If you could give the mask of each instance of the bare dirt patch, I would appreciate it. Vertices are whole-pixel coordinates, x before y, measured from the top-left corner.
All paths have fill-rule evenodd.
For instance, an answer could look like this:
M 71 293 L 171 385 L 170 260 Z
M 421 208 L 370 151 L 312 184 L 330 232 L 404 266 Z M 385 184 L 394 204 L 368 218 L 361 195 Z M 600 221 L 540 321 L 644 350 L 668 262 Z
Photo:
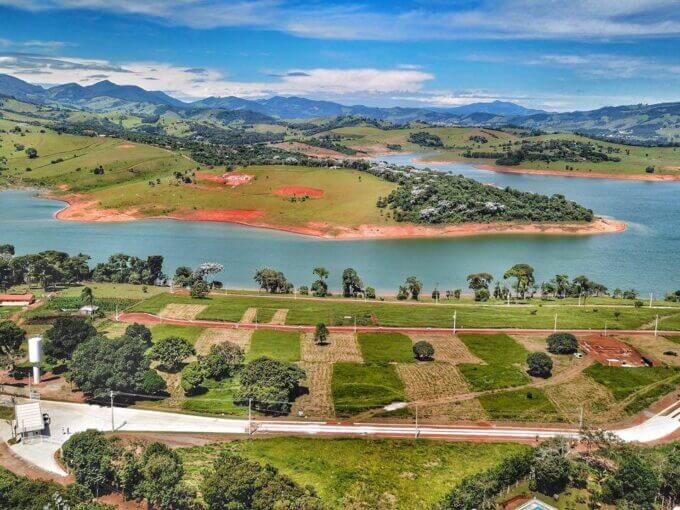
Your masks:
M 225 179 L 222 175 L 218 175 L 210 172 L 199 171 L 195 173 L 196 180 L 200 182 L 212 182 L 220 184 L 224 184 L 226 183 Z
M 680 366 L 680 345 L 673 342 L 661 336 L 650 335 L 638 335 L 627 337 L 622 337 L 622 340 L 639 350 L 643 355 L 670 365 Z M 678 356 L 663 354 L 667 352 L 675 352 Z
M 555 406 L 570 423 L 579 424 L 581 405 L 583 407 L 585 425 L 596 425 L 605 423 L 618 418 L 619 414 L 615 406 L 615 401 L 611 393 L 603 386 L 594 381 L 589 377 L 581 374 L 567 382 L 552 386 L 547 386 L 542 389 Z
M 273 192 L 273 194 L 283 196 L 296 196 L 301 197 L 305 196 L 313 198 L 321 198 L 324 194 L 324 190 L 316 188 L 300 186 L 287 186 L 278 189 Z
M 329 336 L 329 342 L 327 345 L 319 346 L 314 343 L 314 334 L 310 332 L 302 335 L 301 346 L 301 358 L 302 362 L 315 363 L 351 362 L 362 363 L 363 359 L 357 342 L 354 334 L 350 333 L 331 333 Z
M 434 360 L 456 364 L 468 363 L 477 364 L 484 364 L 484 362 L 470 352 L 462 341 L 456 336 L 445 333 L 411 333 L 409 335 L 413 342 L 426 341 L 432 344 L 435 350 Z
M 272 318 L 269 322 L 270 324 L 283 325 L 284 325 L 286 320 L 289 309 L 277 309 Z
M 194 346 L 196 350 L 197 354 L 207 354 L 211 346 L 227 341 L 239 345 L 245 354 L 249 349 L 253 330 L 217 328 L 208 328 L 202 333 L 196 341 Z
M 194 320 L 201 312 L 207 308 L 207 305 L 194 305 L 170 303 L 165 306 L 158 314 L 160 317 L 167 318 L 187 320 Z
M 131 324 L 123 322 L 111 322 L 101 329 L 99 331 L 109 338 L 117 338 L 124 335 L 126 328 Z
M 120 144 L 115 148 L 124 150 L 127 149 L 132 149 L 136 147 L 136 145 L 132 144 Z
M 532 352 L 536 351 L 547 352 L 547 334 L 512 334 L 510 336 L 529 351 Z
M 236 187 L 250 183 L 254 179 L 254 175 L 236 172 L 223 174 L 224 183 L 232 187 Z
M 609 366 L 645 366 L 639 351 L 612 335 L 606 336 L 598 334 L 584 336 L 578 339 L 581 348 L 604 365 Z
M 248 324 L 254 323 L 257 313 L 257 308 L 252 307 L 247 309 L 246 309 L 242 317 L 239 322 L 241 323 Z
M 479 401 L 473 398 L 449 403 L 426 405 L 418 405 L 419 420 L 435 423 L 449 423 L 453 421 L 472 421 L 476 422 L 488 420 L 488 415 Z
M 315 417 L 326 417 L 335 416 L 331 393 L 332 363 L 316 363 L 302 362 L 298 365 L 306 372 L 306 378 L 301 384 L 302 387 L 307 389 L 308 393 L 298 398 L 292 408 L 292 414 L 296 416 L 299 410 L 306 416 Z
M 422 401 L 468 393 L 470 389 L 465 379 L 459 372 L 454 365 L 448 363 L 430 362 L 420 363 L 401 363 L 397 365 L 397 372 L 404 383 L 406 396 L 409 401 Z
M 173 213 L 167 216 L 168 218 L 190 221 L 204 221 L 223 222 L 242 223 L 249 224 L 248 222 L 263 215 L 263 211 L 259 210 L 241 209 L 206 209 L 204 210 L 192 210 Z

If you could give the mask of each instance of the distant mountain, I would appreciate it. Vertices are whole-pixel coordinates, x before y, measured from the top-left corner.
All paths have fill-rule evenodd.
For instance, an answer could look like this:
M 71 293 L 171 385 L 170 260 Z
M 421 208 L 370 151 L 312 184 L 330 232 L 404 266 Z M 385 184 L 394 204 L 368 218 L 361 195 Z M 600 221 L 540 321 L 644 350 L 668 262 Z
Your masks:
M 144 103 L 182 107 L 187 104 L 159 91 L 147 91 L 141 87 L 130 85 L 118 85 L 106 80 L 87 86 L 83 86 L 73 83 L 52 87 L 44 91 L 46 98 L 59 102 L 76 105 L 85 104 L 89 101 L 96 98 L 107 97 L 135 103 Z
M 521 116 L 545 113 L 545 111 L 536 109 L 530 109 L 514 103 L 496 100 L 491 102 L 481 102 L 473 103 L 457 107 L 445 108 L 440 110 L 459 115 L 468 115 L 474 113 L 486 113 L 495 115 L 512 116 Z
M 24 81 L 9 75 L 4 74 L 0 74 L 0 93 L 4 95 L 15 97 L 15 98 L 25 100 L 30 99 L 34 96 L 41 94 L 45 90 L 41 87 L 30 84 Z

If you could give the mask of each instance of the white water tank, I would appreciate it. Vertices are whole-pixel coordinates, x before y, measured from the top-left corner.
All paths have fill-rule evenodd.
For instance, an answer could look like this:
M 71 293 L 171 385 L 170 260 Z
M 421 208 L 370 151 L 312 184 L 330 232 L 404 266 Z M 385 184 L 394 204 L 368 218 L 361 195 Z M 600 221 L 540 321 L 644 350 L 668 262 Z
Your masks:
M 40 363 L 43 361 L 42 342 L 42 337 L 33 337 L 28 340 L 28 355 L 30 363 Z
M 33 337 L 28 340 L 29 362 L 37 364 L 41 363 L 43 359 L 42 344 L 42 337 Z M 39 384 L 41 379 L 41 371 L 40 366 L 33 365 L 33 384 Z

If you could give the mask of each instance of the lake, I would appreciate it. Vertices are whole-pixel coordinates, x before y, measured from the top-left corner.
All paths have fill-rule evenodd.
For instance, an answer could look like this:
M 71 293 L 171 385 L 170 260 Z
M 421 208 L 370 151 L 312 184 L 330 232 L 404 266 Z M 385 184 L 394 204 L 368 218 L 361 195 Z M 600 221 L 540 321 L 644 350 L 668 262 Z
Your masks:
M 313 282 L 312 268 L 322 266 L 329 268 L 331 289 L 339 289 L 342 269 L 354 266 L 366 283 L 382 291 L 392 291 L 411 274 L 422 279 L 427 294 L 438 282 L 440 289 L 466 288 L 465 275 L 474 272 L 490 272 L 498 277 L 513 264 L 523 262 L 535 266 L 538 283 L 560 272 L 574 276 L 583 274 L 612 288 L 633 288 L 659 296 L 680 286 L 680 182 L 666 183 L 569 178 L 496 173 L 479 169 L 467 164 L 428 164 L 428 166 L 465 175 L 481 182 L 547 194 L 560 193 L 591 208 L 599 215 L 609 216 L 628 222 L 628 230 L 623 233 L 581 237 L 524 235 L 431 239 L 344 241 L 329 241 L 269 230 L 220 223 L 153 220 L 125 223 L 77 223 L 54 220 L 54 214 L 64 206 L 62 202 L 33 198 L 31 191 L 0 191 L 0 243 L 12 243 L 22 253 L 51 249 L 90 254 L 94 262 L 104 260 L 109 254 L 120 252 L 141 256 L 164 254 L 166 272 L 173 272 L 178 265 L 195 266 L 204 261 L 222 262 L 226 269 L 218 278 L 231 287 L 252 288 L 252 275 L 257 268 L 268 266 L 282 270 L 295 286 Z M 410 163 L 413 154 L 381 158 L 394 163 Z

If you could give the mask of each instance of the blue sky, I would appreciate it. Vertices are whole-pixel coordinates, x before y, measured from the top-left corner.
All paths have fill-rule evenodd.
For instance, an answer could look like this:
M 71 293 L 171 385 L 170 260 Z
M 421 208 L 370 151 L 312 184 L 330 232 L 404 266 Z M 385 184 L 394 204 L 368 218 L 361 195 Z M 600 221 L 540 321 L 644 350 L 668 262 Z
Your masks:
M 232 95 L 255 98 L 281 94 L 335 100 L 346 104 L 448 106 L 499 99 L 551 110 L 587 109 L 607 105 L 680 100 L 680 5 L 678 0 L 412 0 L 408 1 L 358 0 L 351 2 L 263 0 L 0 0 L 0 71 L 43 86 L 74 81 L 86 85 L 103 79 L 164 91 L 185 100 Z

